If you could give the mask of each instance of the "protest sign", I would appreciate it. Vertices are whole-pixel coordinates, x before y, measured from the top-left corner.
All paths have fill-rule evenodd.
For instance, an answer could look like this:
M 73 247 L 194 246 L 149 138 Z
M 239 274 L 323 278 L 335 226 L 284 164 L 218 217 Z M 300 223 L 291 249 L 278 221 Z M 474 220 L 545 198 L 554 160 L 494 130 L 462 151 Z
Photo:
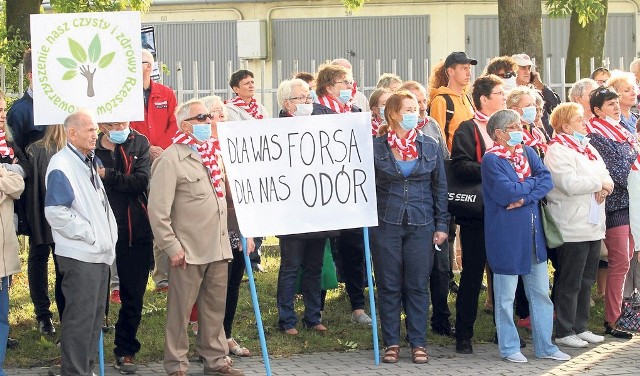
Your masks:
M 350 113 L 344 114 L 255 120 L 238 122 L 218 123 L 218 132 L 222 153 L 241 232 L 246 237 L 293 234 L 377 225 L 377 216 L 372 138 L 370 128 L 370 113 Z
M 69 114 L 81 108 L 90 109 L 96 116 L 97 121 L 131 121 L 144 119 L 144 108 L 142 90 L 142 71 L 140 33 L 141 27 L 140 14 L 136 12 L 106 12 L 100 13 L 46 14 L 31 15 L 33 93 L 34 99 L 34 124 L 53 124 L 62 123 Z

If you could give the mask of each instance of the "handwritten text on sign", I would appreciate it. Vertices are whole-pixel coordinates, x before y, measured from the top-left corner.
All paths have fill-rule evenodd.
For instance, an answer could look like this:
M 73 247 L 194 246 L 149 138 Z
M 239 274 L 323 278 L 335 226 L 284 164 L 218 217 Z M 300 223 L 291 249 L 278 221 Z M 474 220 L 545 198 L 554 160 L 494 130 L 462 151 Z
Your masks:
M 375 183 L 369 113 L 312 116 L 219 123 L 218 129 L 224 162 L 241 231 L 247 237 L 302 233 L 377 225 Z

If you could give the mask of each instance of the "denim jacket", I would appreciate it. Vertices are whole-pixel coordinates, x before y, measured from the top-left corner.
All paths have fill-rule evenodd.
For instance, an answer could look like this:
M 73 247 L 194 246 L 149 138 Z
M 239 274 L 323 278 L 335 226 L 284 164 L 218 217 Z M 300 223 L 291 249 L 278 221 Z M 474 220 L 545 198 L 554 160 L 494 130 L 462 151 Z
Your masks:
M 447 184 L 443 160 L 438 144 L 433 138 L 419 133 L 416 140 L 419 159 L 408 177 L 404 177 L 388 144 L 386 134 L 375 138 L 373 142 L 374 156 L 374 164 L 376 176 L 378 218 L 383 222 L 399 225 L 405 224 L 419 226 L 433 226 L 436 231 L 448 232 L 448 224 L 450 216 L 447 210 Z

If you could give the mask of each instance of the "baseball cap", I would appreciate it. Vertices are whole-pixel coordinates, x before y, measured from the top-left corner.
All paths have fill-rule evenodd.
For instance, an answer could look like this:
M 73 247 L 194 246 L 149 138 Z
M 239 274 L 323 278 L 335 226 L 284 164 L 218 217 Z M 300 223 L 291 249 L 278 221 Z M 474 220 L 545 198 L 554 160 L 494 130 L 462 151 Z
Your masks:
M 523 53 L 524 54 L 516 54 L 511 57 L 516 61 L 517 65 L 522 66 L 534 66 L 534 65 L 531 59 L 528 55 Z
M 451 52 L 453 53 L 449 54 L 445 60 L 444 67 L 447 68 L 455 64 L 466 64 L 477 65 L 477 60 L 468 57 L 465 52 Z

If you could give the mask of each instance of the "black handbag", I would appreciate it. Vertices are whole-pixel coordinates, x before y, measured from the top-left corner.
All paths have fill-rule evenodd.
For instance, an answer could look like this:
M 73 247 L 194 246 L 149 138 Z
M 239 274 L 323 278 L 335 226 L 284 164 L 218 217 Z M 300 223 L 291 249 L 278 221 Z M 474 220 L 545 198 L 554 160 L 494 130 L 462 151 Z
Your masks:
M 481 182 L 471 182 L 460 179 L 456 176 L 455 171 L 451 168 L 452 160 L 445 160 L 444 163 L 446 172 L 448 188 L 448 212 L 453 216 L 457 218 L 478 219 L 483 219 L 483 205 L 482 186 Z M 480 142 L 480 138 L 478 132 L 477 127 L 474 126 L 475 139 L 476 143 L 476 151 L 477 161 L 481 163 L 482 157 Z

